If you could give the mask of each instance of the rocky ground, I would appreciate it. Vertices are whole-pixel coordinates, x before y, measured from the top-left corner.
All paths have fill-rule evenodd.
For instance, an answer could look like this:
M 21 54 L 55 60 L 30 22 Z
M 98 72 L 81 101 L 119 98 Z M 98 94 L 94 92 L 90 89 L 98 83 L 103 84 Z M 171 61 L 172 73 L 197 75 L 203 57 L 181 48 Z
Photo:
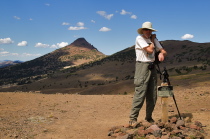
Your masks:
M 126 126 L 130 118 L 128 118 L 130 110 L 133 94 L 123 95 L 80 95 L 58 94 L 50 95 L 35 93 L 14 92 L 2 93 L 0 95 L 0 138 L 4 139 L 47 139 L 110 139 L 115 137 L 108 136 L 110 129 L 115 126 Z M 204 87 L 182 88 L 174 88 L 174 92 L 180 112 L 183 118 L 188 118 L 193 124 L 196 120 L 202 123 L 202 128 L 205 132 L 205 137 L 206 139 L 210 138 L 210 92 L 208 86 Z M 168 107 L 169 117 L 177 117 L 177 112 L 172 98 L 168 98 L 169 102 Z M 160 99 L 159 97 L 153 115 L 154 120 L 157 121 L 161 119 L 161 106 Z M 144 120 L 145 112 L 145 104 L 140 113 L 138 121 Z

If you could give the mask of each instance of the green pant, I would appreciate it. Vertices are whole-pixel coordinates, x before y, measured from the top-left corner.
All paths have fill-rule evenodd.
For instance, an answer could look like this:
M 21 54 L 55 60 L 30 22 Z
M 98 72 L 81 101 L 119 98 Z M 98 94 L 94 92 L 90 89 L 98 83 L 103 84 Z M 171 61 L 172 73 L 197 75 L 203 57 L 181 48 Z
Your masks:
M 136 66 L 134 79 L 135 89 L 135 93 L 133 99 L 132 107 L 130 115 L 130 120 L 137 120 L 139 113 L 139 112 L 143 105 L 145 99 L 146 97 L 146 115 L 145 119 L 151 119 L 152 117 L 152 113 L 154 109 L 156 103 L 157 97 L 157 73 L 156 68 L 150 70 L 148 67 L 149 63 L 137 62 L 136 61 Z

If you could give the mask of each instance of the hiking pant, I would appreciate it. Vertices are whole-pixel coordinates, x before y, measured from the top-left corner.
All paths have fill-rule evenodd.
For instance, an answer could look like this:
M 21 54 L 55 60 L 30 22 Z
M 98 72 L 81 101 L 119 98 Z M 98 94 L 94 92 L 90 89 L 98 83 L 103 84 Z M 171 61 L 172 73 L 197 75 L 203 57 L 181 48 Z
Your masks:
M 152 69 L 148 69 L 149 63 L 139 62 L 137 60 L 136 64 L 135 75 L 134 77 L 135 91 L 133 99 L 132 107 L 130 115 L 130 120 L 137 120 L 139 113 L 139 112 L 143 105 L 145 99 L 146 97 L 146 115 L 145 119 L 151 119 L 152 117 L 152 113 L 154 109 L 156 103 L 157 97 L 157 73 L 156 68 Z

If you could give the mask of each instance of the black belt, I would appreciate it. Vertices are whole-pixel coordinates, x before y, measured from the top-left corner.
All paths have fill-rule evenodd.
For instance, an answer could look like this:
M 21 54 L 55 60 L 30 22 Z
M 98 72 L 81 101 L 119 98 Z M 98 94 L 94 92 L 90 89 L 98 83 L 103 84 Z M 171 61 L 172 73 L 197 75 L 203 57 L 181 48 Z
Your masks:
M 146 64 L 155 63 L 153 62 L 148 62 L 136 61 L 138 63 L 148 63 Z

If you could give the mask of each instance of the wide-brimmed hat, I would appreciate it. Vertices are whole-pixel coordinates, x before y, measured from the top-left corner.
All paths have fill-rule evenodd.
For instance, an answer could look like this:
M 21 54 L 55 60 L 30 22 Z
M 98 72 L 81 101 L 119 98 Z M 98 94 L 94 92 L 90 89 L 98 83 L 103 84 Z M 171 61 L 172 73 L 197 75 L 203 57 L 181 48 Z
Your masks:
M 152 28 L 152 23 L 150 22 L 145 22 L 142 24 L 142 28 L 140 28 L 136 31 L 140 34 L 143 34 L 142 30 L 145 29 L 149 29 L 153 31 L 158 31 Z

